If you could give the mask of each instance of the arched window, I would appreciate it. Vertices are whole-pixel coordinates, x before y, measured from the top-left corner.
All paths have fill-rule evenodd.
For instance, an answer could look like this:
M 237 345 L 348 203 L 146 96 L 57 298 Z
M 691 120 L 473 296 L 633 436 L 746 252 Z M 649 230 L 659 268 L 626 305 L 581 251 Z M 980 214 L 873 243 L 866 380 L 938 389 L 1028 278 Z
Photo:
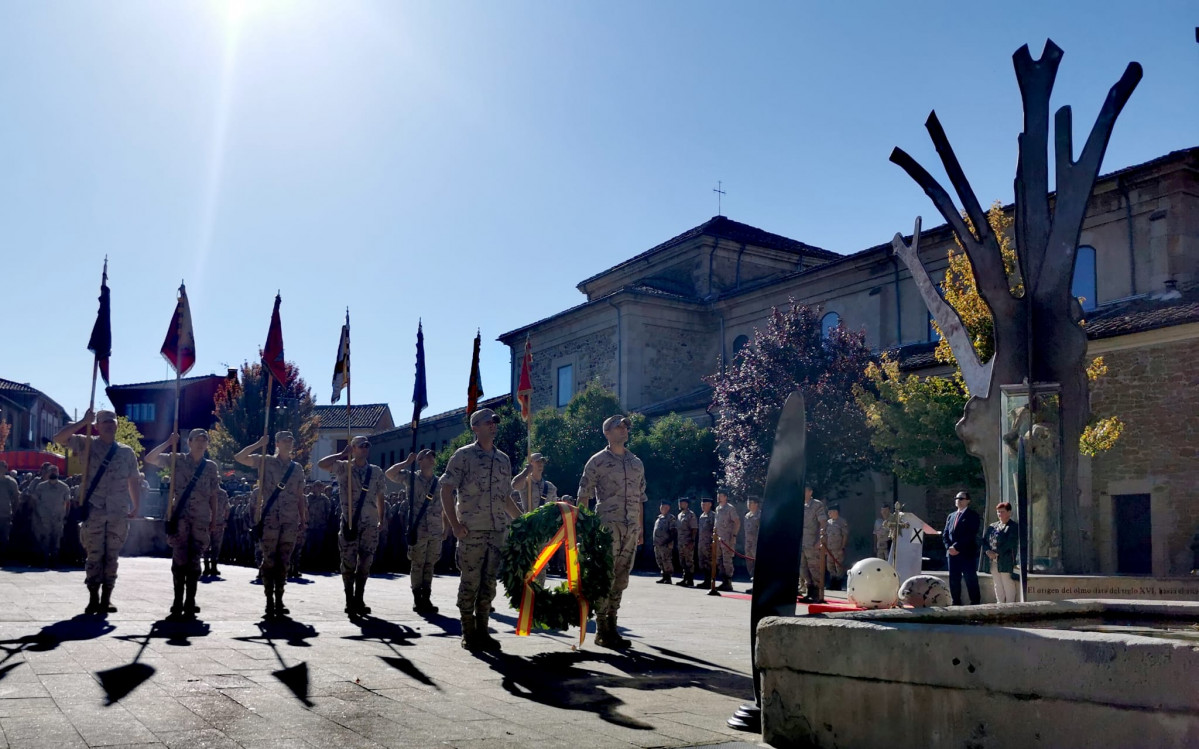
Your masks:
M 1077 249 L 1076 258 L 1074 266 L 1071 290 L 1072 295 L 1079 299 L 1083 310 L 1088 311 L 1095 309 L 1097 305 L 1097 277 L 1096 252 L 1093 247 L 1084 245 Z
M 821 322 L 822 337 L 827 339 L 831 330 L 839 325 L 841 321 L 840 315 L 835 312 L 829 312 L 822 317 Z
M 747 335 L 742 334 L 736 337 L 733 342 L 732 351 L 732 356 L 734 360 L 744 347 L 748 344 L 749 340 Z

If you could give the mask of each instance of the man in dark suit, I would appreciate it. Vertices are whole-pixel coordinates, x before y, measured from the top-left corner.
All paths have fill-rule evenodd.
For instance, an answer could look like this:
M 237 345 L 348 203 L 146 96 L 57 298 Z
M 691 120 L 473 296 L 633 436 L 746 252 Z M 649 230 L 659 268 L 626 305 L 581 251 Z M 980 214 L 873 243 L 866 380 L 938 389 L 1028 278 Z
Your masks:
M 964 579 L 971 605 L 978 605 L 981 600 L 977 569 L 979 557 L 979 533 L 981 522 L 980 516 L 969 507 L 970 499 L 968 492 L 962 491 L 955 496 L 956 511 L 950 514 L 946 522 L 943 536 L 948 556 L 949 584 L 953 605 L 962 605 L 960 590 L 962 581 Z

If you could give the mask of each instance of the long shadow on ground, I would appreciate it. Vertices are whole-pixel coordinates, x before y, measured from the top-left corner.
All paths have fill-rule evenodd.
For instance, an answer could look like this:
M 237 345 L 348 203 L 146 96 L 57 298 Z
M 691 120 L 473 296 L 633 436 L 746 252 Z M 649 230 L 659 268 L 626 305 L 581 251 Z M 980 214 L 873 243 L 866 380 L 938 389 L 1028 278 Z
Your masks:
M 280 664 L 280 669 L 271 673 L 289 689 L 298 700 L 308 707 L 314 705 L 309 699 L 309 678 L 307 661 L 302 661 L 292 666 L 287 666 L 275 640 L 284 640 L 287 645 L 295 647 L 311 647 L 305 640 L 319 636 L 317 630 L 311 625 L 294 620 L 289 617 L 261 621 L 257 625 L 262 635 L 255 637 L 239 637 L 235 640 L 264 644 L 270 647 Z
M 128 695 L 154 675 L 155 669 L 148 664 L 140 663 L 140 659 L 153 639 L 164 639 L 168 645 L 179 647 L 191 646 L 190 639 L 208 636 L 211 627 L 205 622 L 196 620 L 186 621 L 164 620 L 153 623 L 149 632 L 145 635 L 126 635 L 115 638 L 131 642 L 140 642 L 141 646 L 135 655 L 132 663 L 95 673 L 106 693 L 107 698 L 106 706 L 111 706 Z
M 403 657 L 398 648 L 415 645 L 413 641 L 422 635 L 409 627 L 373 617 L 356 617 L 352 622 L 360 628 L 362 634 L 346 636 L 344 639 L 359 641 L 378 642 L 388 647 L 393 654 L 389 656 L 379 656 L 385 663 L 424 685 L 433 687 L 440 692 L 440 687 L 426 674 L 411 661 Z
M 115 631 L 115 627 L 102 618 L 80 614 L 70 619 L 53 623 L 42 628 L 39 632 L 11 640 L 0 641 L 0 649 L 5 655 L 0 661 L 0 680 L 25 661 L 10 662 L 19 654 L 25 652 L 48 652 L 57 648 L 65 642 L 95 639 Z
M 620 688 L 647 691 L 685 687 L 698 687 L 721 694 L 753 698 L 752 678 L 691 658 L 682 660 L 631 650 L 623 652 L 599 651 L 555 651 L 524 657 L 502 654 L 478 654 L 479 659 L 501 675 L 503 688 L 510 693 L 538 703 L 569 710 L 583 710 L 594 713 L 607 722 L 635 729 L 650 730 L 654 727 L 618 712 L 624 702 L 609 690 Z M 592 664 L 603 664 L 619 670 L 622 674 L 592 668 Z

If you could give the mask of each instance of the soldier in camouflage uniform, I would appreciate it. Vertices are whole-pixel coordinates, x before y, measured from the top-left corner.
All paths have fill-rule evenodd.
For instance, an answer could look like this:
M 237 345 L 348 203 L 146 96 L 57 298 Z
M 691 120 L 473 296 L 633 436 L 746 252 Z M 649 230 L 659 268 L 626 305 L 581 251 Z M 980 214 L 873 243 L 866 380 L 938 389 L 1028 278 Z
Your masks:
M 66 511 L 71 498 L 71 491 L 67 484 L 59 480 L 58 467 L 51 465 L 46 472 L 46 479 L 36 484 L 29 495 L 30 513 L 30 522 L 35 552 L 46 567 L 56 567 L 58 559 Z
M 436 455 L 431 449 L 424 449 L 417 453 L 412 453 L 402 462 L 392 466 L 385 472 L 388 479 L 400 485 L 402 497 L 398 513 L 402 519 L 410 566 L 410 582 L 414 601 L 413 610 L 422 615 L 437 613 L 439 609 L 431 601 L 431 586 L 434 575 L 434 567 L 440 557 L 447 527 L 443 521 L 443 508 L 438 489 L 439 480 L 435 473 Z M 414 500 L 408 497 L 409 483 L 412 483 Z M 410 512 L 412 527 L 407 526 Z M 414 463 L 418 466 L 415 472 L 411 469 Z
M 305 539 L 305 550 L 304 555 L 310 567 L 323 571 L 327 571 L 326 539 L 330 523 L 330 518 L 333 510 L 331 502 L 322 483 L 317 481 L 307 498 L 308 506 L 308 527 Z
M 847 521 L 839 516 L 839 506 L 831 505 L 827 508 L 828 518 L 825 533 L 825 547 L 828 553 L 826 557 L 828 562 L 827 569 L 830 579 L 830 589 L 839 590 L 841 581 L 845 576 L 845 549 L 848 541 L 849 529 Z
M 745 532 L 744 550 L 745 550 L 747 570 L 752 582 L 754 573 L 761 516 L 759 498 L 751 495 L 748 499 L 748 510 L 745 515 L 743 525 Z
M 341 517 L 338 539 L 341 559 L 341 569 L 346 598 L 345 612 L 351 617 L 368 615 L 372 610 L 363 601 L 364 589 L 379 542 L 381 522 L 385 515 L 384 485 L 386 480 L 382 469 L 368 461 L 371 444 L 368 438 L 358 435 L 339 453 L 322 458 L 318 464 L 321 469 L 333 473 L 338 481 Z
M 530 455 L 528 466 L 512 479 L 513 499 L 521 510 L 526 513 L 537 509 L 547 503 L 558 502 L 557 488 L 553 483 L 544 478 L 544 468 L 549 459 L 538 452 Z M 565 569 L 565 550 L 561 548 L 537 577 L 536 582 L 544 587 L 547 575 L 547 568 L 551 567 Z M 530 485 L 532 489 L 532 498 L 529 499 Z
M 683 587 L 694 587 L 694 576 L 696 541 L 698 534 L 698 518 L 690 508 L 690 498 L 682 497 L 678 500 L 680 508 L 677 518 L 678 546 L 683 578 L 679 584 Z
M 802 540 L 801 579 L 805 586 L 804 602 L 822 602 L 821 587 L 823 583 L 821 566 L 822 544 L 828 517 L 824 502 L 813 497 L 813 489 L 809 486 L 805 487 L 804 520 Z
M 295 441 L 291 431 L 281 431 L 275 434 L 275 455 L 254 454 L 256 450 L 263 451 L 269 443 L 266 435 L 241 451 L 234 458 L 238 463 L 260 471 L 259 496 L 267 498 L 254 509 L 255 528 L 260 529 L 258 543 L 262 558 L 260 572 L 266 597 L 265 618 L 284 616 L 290 613 L 283 603 L 283 595 L 292 554 L 296 544 L 300 527 L 307 519 L 307 504 L 304 494 L 304 472 L 300 464 L 291 459 Z
M 640 459 L 625 448 L 628 439 L 630 420 L 621 414 L 605 419 L 602 430 L 609 444 L 589 459 L 583 471 L 577 495 L 580 507 L 589 507 L 597 501 L 595 512 L 613 536 L 613 583 L 609 597 L 595 602 L 596 620 L 596 644 L 602 647 L 627 648 L 632 643 L 619 635 L 617 619 L 623 592 L 627 586 L 637 549 L 643 542 L 645 518 L 646 486 L 644 467 Z
M 101 411 L 95 415 L 97 435 L 90 438 L 90 450 L 88 446 L 89 436 L 75 433 L 92 422 L 93 415 L 90 409 L 79 422 L 68 424 L 54 437 L 54 442 L 65 446 L 75 455 L 88 454 L 78 501 L 84 506 L 85 517 L 80 527 L 80 538 L 86 554 L 85 580 L 89 593 L 89 601 L 85 613 L 97 615 L 116 612 L 110 599 L 117 576 L 119 554 L 127 536 L 130 518 L 136 517 L 140 503 L 140 483 L 136 456 L 131 448 L 115 441 L 118 417 L 111 411 Z
M 715 513 L 712 506 L 713 500 L 706 496 L 701 498 L 701 513 L 698 519 L 698 531 L 697 544 L 699 573 L 701 577 L 699 584 L 701 588 L 709 586 L 710 582 L 712 555 L 712 545 L 715 523 Z
M 0 561 L 4 561 L 10 555 L 10 542 L 13 517 L 15 513 L 20 494 L 19 486 L 16 481 L 11 477 L 7 463 L 0 459 Z
M 732 578 L 734 574 L 734 563 L 736 543 L 741 525 L 740 517 L 736 507 L 730 504 L 727 492 L 723 490 L 718 492 L 714 526 L 718 538 L 717 547 L 718 573 L 721 577 L 721 583 L 718 589 L 722 591 L 732 591 Z
M 171 477 L 175 506 L 168 508 L 168 522 L 173 518 L 177 523 L 176 533 L 168 534 L 168 544 L 173 548 L 172 565 L 174 597 L 171 609 L 171 617 L 192 619 L 201 611 L 195 600 L 203 553 L 208 548 L 216 519 L 219 484 L 219 474 L 215 463 L 204 458 L 210 441 L 205 429 L 192 429 L 188 438 L 188 453 L 174 453 L 179 436 L 176 432 L 145 456 L 145 463 L 161 468 L 169 466 L 174 456 L 174 471 Z
M 217 565 L 221 552 L 230 513 L 230 497 L 224 488 L 218 488 L 215 520 L 209 545 L 204 555 L 204 568 L 201 576 L 219 577 L 220 573 Z
M 678 529 L 677 519 L 671 514 L 671 506 L 669 501 L 665 500 L 660 503 L 660 514 L 655 520 L 653 531 L 653 544 L 656 561 L 662 573 L 662 577 L 656 582 L 662 584 L 672 584 L 673 565 L 672 560 Z
M 457 602 L 462 622 L 462 646 L 467 649 L 499 650 L 499 644 L 488 632 L 491 605 L 496 594 L 496 579 L 500 564 L 500 554 L 510 520 L 522 514 L 511 496 L 511 467 L 509 457 L 494 444 L 499 418 L 491 409 L 483 408 L 471 413 L 470 422 L 476 441 L 457 450 L 451 458 L 440 481 L 444 515 L 458 541 L 457 561 L 460 572 L 460 582 Z

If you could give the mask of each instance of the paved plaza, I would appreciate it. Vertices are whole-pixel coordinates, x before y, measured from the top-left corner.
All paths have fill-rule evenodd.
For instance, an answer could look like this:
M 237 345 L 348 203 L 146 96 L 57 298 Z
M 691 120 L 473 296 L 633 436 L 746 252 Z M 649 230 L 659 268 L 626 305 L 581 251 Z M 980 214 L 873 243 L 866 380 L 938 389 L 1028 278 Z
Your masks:
M 340 577 L 311 576 L 286 588 L 292 619 L 266 625 L 260 619 L 265 597 L 250 568 L 222 566 L 222 578 L 200 586 L 201 621 L 191 624 L 163 622 L 171 597 L 169 559 L 123 558 L 114 600 L 120 611 L 105 620 L 79 616 L 87 600 L 80 570 L 52 571 L 14 567 L 0 568 L 0 748 L 111 746 L 162 747 L 281 747 L 478 746 L 563 747 L 694 746 L 758 740 L 727 728 L 724 721 L 743 702 L 752 698 L 747 632 L 749 601 L 744 597 L 709 597 L 702 591 L 657 585 L 651 575 L 634 576 L 625 595 L 621 621 L 635 645 L 623 654 L 588 644 L 576 652 L 577 632 L 514 636 L 515 613 L 500 596 L 492 628 L 503 645 L 503 654 L 471 654 L 461 649 L 455 606 L 457 577 L 437 577 L 432 599 L 442 612 L 427 620 L 413 614 L 407 576 L 376 576 L 365 592 L 374 617 L 355 623 L 347 621 Z

